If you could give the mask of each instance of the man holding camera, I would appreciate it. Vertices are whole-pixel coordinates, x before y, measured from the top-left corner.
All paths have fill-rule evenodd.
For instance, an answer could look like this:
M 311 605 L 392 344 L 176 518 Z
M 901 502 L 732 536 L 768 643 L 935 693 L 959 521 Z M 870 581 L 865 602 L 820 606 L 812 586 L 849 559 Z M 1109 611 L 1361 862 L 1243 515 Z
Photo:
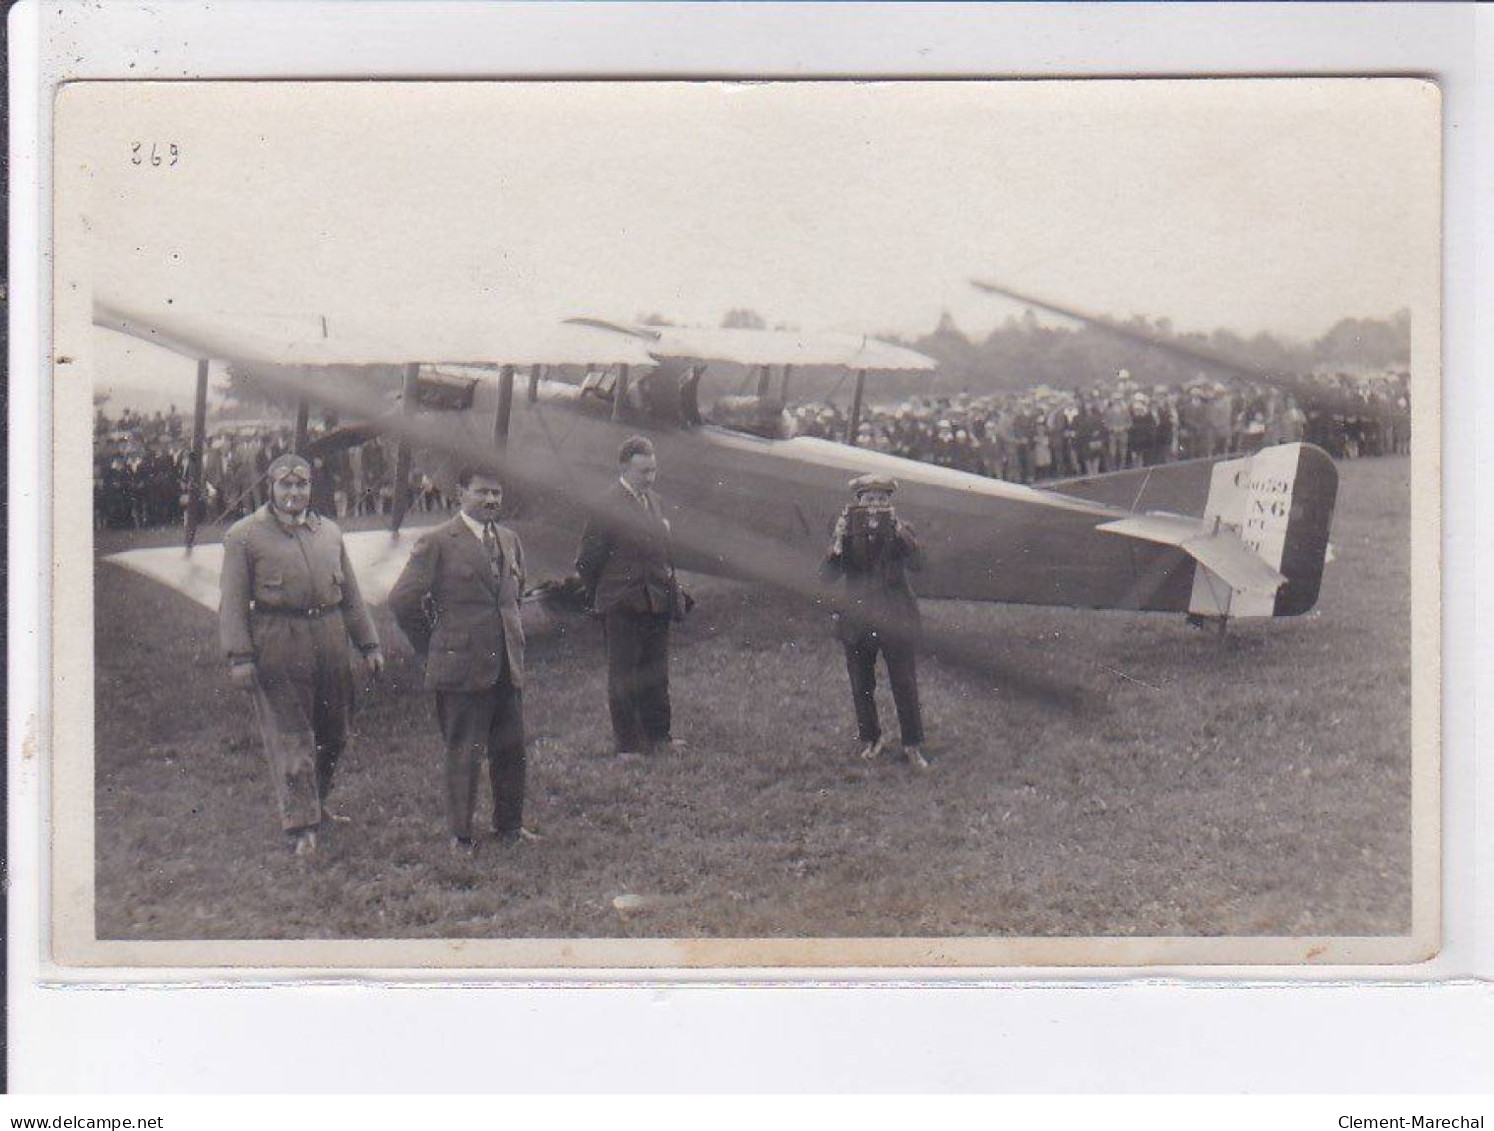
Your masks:
M 866 474 L 849 482 L 856 501 L 841 511 L 820 576 L 828 582 L 844 581 L 844 596 L 836 614 L 837 634 L 844 647 L 863 760 L 876 760 L 884 747 L 875 701 L 877 653 L 885 659 L 898 716 L 905 758 L 917 771 L 930 769 L 922 753 L 923 733 L 917 686 L 916 647 L 920 620 L 917 600 L 907 579 L 908 571 L 922 569 L 924 559 L 910 527 L 899 519 L 890 503 L 898 484 L 889 476 Z

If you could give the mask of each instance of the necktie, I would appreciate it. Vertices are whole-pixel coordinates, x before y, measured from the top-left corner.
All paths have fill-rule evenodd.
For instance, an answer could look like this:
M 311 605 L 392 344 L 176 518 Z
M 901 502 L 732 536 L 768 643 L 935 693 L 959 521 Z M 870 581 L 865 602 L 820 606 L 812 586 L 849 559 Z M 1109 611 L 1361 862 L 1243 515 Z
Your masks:
M 488 558 L 492 580 L 497 585 L 501 585 L 502 579 L 502 558 L 497 535 L 497 523 L 488 522 L 483 525 L 483 545 Z

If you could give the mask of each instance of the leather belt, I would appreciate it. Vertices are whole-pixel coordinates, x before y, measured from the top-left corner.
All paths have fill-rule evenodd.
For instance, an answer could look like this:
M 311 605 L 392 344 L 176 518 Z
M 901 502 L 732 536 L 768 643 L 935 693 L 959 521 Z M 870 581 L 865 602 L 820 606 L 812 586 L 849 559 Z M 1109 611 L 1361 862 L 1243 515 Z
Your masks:
M 340 606 L 330 605 L 320 605 L 305 609 L 264 606 L 255 601 L 251 607 L 255 613 L 274 616 L 291 617 L 299 619 L 318 619 L 339 610 Z

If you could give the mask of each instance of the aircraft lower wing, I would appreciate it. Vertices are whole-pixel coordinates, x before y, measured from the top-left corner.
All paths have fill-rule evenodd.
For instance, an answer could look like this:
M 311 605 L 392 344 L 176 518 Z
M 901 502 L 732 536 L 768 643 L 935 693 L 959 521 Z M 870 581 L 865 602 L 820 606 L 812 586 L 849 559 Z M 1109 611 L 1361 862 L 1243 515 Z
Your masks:
M 107 556 L 105 560 L 169 586 L 216 613 L 219 603 L 219 580 L 223 558 L 222 543 L 200 544 L 188 552 L 179 546 L 132 550 Z M 385 602 L 423 529 L 414 529 L 397 534 L 382 530 L 344 533 L 343 541 L 365 602 L 371 605 L 380 605 Z
M 188 551 L 179 546 L 132 550 L 105 556 L 103 560 L 130 570 L 179 592 L 211 611 L 216 611 L 219 604 L 219 584 L 223 554 L 222 544 L 216 543 L 199 545 Z

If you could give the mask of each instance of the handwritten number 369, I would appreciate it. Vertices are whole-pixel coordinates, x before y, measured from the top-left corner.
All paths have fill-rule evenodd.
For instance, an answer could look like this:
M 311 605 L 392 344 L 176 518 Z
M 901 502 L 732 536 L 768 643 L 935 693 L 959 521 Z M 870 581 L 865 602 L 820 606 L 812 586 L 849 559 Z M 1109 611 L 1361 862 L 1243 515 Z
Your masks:
M 153 167 L 168 166 L 175 166 L 181 157 L 178 144 L 174 142 L 163 145 L 156 142 L 146 143 L 137 141 L 131 144 L 131 164 L 138 166 L 149 165 Z

